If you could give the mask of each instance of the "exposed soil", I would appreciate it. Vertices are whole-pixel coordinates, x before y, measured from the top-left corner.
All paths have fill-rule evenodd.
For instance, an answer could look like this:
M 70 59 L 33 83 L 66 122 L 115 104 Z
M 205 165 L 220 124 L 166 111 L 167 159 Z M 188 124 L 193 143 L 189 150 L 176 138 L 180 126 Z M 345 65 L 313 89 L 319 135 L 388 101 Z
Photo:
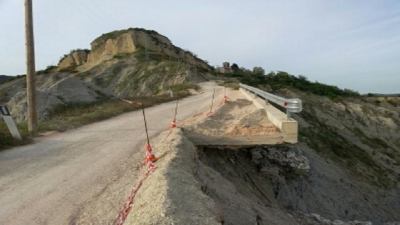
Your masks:
M 144 154 L 143 147 L 145 140 L 142 112 L 136 111 L 103 121 L 65 132 L 38 138 L 33 144 L 2 151 L 0 153 L 0 224 L 5 225 L 80 224 L 108 225 L 113 223 L 127 196 L 133 186 L 139 174 L 138 167 L 143 162 Z M 167 128 L 173 116 L 175 105 L 174 101 L 145 109 L 152 144 L 156 144 L 152 138 Z M 178 119 L 183 120 L 206 110 L 212 93 L 208 91 L 216 86 L 211 83 L 203 84 L 204 93 L 181 100 Z M 169 184 L 157 183 L 156 187 L 171 188 Z M 221 98 L 222 88 L 217 88 L 217 97 Z M 161 152 L 155 148 L 158 157 Z M 155 186 L 145 186 L 149 190 Z M 150 201 L 146 197 L 145 202 Z
M 230 149 L 206 148 L 202 147 L 199 151 L 198 173 L 197 176 L 202 185 L 203 192 L 212 198 L 216 204 L 223 222 L 221 224 L 233 225 L 262 224 L 293 224 L 296 222 L 286 213 L 278 209 L 276 201 L 274 197 L 273 182 L 264 175 L 260 174 L 256 165 L 251 160 L 251 155 L 249 151 L 245 149 Z
M 354 220 L 371 221 L 375 224 L 383 224 L 388 222 L 400 220 L 398 212 L 400 205 L 397 201 L 399 192 L 379 190 L 361 183 L 349 181 L 347 175 L 331 165 L 326 164 L 321 167 L 312 159 L 308 162 L 307 154 L 297 146 L 283 145 L 279 146 L 262 146 L 241 148 L 217 147 L 198 147 L 199 158 L 196 177 L 202 184 L 202 191 L 214 200 L 224 224 L 240 225 L 249 224 L 311 224 L 309 215 L 315 213 L 331 220 L 342 220 L 349 221 Z M 330 224 L 326 218 L 319 221 L 315 220 L 315 224 Z M 304 163 L 311 163 L 310 168 L 295 162 L 305 159 Z M 350 222 L 342 224 L 353 224 Z
M 227 104 L 223 104 L 216 102 L 218 110 L 211 115 L 211 116 L 200 122 L 196 123 L 189 127 L 185 127 L 185 134 L 190 138 L 192 142 L 198 145 L 208 144 L 209 145 L 251 145 L 257 143 L 279 143 L 283 142 L 283 135 L 272 123 L 267 117 L 265 110 L 259 109 L 250 101 L 246 99 L 237 91 L 231 91 L 230 94 L 237 98 Z
M 400 220 L 400 188 L 396 187 L 382 187 L 369 182 L 363 177 L 356 175 L 338 163 L 322 155 L 304 143 L 293 145 L 255 145 L 229 136 L 252 134 L 251 128 L 260 125 L 268 127 L 268 121 L 261 119 L 265 116 L 246 100 L 237 100 L 219 108 L 211 117 L 198 114 L 183 123 L 185 125 L 182 130 L 178 129 L 170 134 L 164 134 L 159 137 L 162 141 L 154 148 L 164 157 L 157 163 L 158 169 L 144 184 L 138 195 L 127 224 L 213 224 L 246 225 L 251 224 L 264 225 L 398 225 Z M 243 145 L 222 145 L 223 140 L 235 140 Z M 352 149 L 338 149 L 346 152 Z

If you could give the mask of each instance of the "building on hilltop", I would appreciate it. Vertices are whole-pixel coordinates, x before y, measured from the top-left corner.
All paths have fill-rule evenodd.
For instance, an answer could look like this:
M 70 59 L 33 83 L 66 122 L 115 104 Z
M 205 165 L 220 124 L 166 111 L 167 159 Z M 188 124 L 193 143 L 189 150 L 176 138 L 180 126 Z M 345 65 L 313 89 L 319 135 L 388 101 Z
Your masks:
M 217 71 L 224 74 L 227 73 L 231 73 L 232 71 L 231 67 L 229 62 L 223 62 L 222 67 L 217 67 Z

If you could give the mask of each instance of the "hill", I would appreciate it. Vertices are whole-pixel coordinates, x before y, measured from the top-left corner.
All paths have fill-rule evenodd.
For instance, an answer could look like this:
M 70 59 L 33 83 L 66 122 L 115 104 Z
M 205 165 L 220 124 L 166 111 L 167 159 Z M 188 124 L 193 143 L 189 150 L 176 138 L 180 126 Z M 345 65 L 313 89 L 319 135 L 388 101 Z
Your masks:
M 390 225 L 399 224 L 400 168 L 400 97 L 379 97 L 363 96 L 353 91 L 315 82 L 283 72 L 260 75 L 243 71 L 239 73 L 221 74 L 217 75 L 230 85 L 238 80 L 285 97 L 300 97 L 303 102 L 303 112 L 292 116 L 299 122 L 299 142 L 295 144 L 242 146 L 196 143 L 187 132 L 191 129 L 215 130 L 220 124 L 214 122 L 219 118 L 225 121 L 234 118 L 233 110 L 241 109 L 250 117 L 258 117 L 243 108 L 234 105 L 233 101 L 221 107 L 215 115 L 194 125 L 172 134 L 165 132 L 159 139 L 170 138 L 166 146 L 163 141 L 156 147 L 159 155 L 169 155 L 157 164 L 158 172 L 150 177 L 142 191 L 138 192 L 128 224 L 170 224 L 166 221 L 180 221 L 176 224 L 271 224 L 284 225 L 288 224 L 309 225 Z M 247 126 L 251 126 L 249 120 L 242 119 Z M 221 116 L 225 109 L 226 116 Z
M 336 218 L 344 221 L 357 220 L 371 221 L 376 224 L 400 220 L 396 212 L 400 207 L 398 199 L 400 192 L 400 134 L 400 97 L 381 95 L 361 95 L 351 90 L 346 90 L 333 86 L 309 81 L 304 77 L 291 75 L 285 72 L 272 73 L 265 75 L 258 75 L 248 71 L 239 71 L 223 75 L 229 79 L 235 79 L 281 96 L 301 98 L 303 102 L 303 111 L 292 116 L 299 122 L 299 143 L 293 146 L 289 146 L 290 151 L 299 152 L 310 160 L 311 172 L 303 177 L 295 177 L 291 174 L 280 173 L 274 174 L 262 175 L 254 175 L 267 181 L 257 182 L 253 185 L 255 190 L 259 187 L 268 187 L 276 191 L 275 196 L 270 195 L 277 203 L 279 211 L 283 208 L 295 215 L 300 212 L 301 216 L 295 216 L 306 220 L 305 224 L 334 224 Z M 233 157 L 220 154 L 216 160 Z M 254 164 L 253 156 L 249 158 L 248 164 Z M 277 163 L 273 161 L 264 160 L 267 165 Z M 216 167 L 217 171 L 223 171 L 223 165 Z M 263 150 L 253 149 L 259 151 L 270 151 L 268 146 Z M 329 218 L 330 222 L 324 222 L 324 218 Z M 236 158 L 240 154 L 232 153 Z M 313 212 L 319 215 L 308 215 Z M 225 198 L 220 201 L 230 201 Z M 257 207 L 255 202 L 251 207 Z M 342 224 L 355 224 L 350 222 Z M 247 193 L 250 197 L 253 193 Z
M 80 114 L 92 118 L 104 118 L 105 111 L 109 117 L 117 114 L 111 111 L 117 107 L 120 113 L 131 109 L 115 103 L 120 98 L 144 99 L 169 95 L 169 89 L 178 94 L 188 88 L 195 88 L 196 82 L 216 78 L 224 80 L 226 85 L 236 85 L 239 81 L 285 97 L 298 97 L 302 99 L 304 111 L 293 116 L 299 123 L 300 139 L 298 144 L 278 147 L 265 146 L 249 147 L 236 152 L 222 146 L 217 149 L 198 149 L 198 158 L 184 149 L 190 160 L 200 160 L 196 182 L 190 182 L 215 201 L 225 213 L 222 221 L 255 221 L 251 224 L 263 224 L 260 215 L 286 215 L 274 224 L 288 224 L 286 219 L 298 218 L 301 224 L 361 224 L 356 222 L 344 223 L 335 220 L 368 220 L 378 224 L 399 220 L 400 172 L 400 97 L 373 94 L 361 96 L 358 92 L 307 80 L 304 76 L 291 75 L 285 72 L 270 73 L 266 75 L 243 70 L 220 74 L 195 55 L 176 46 L 166 37 L 154 31 L 135 28 L 102 34 L 91 43 L 91 49 L 76 49 L 62 57 L 57 65 L 37 73 L 39 114 L 43 124 L 58 124 L 61 120 L 54 120 L 56 113 L 65 113 L 58 116 L 70 126 L 76 122 L 72 118 Z M 20 77 L 0 84 L 0 103 L 7 103 L 18 121 L 24 121 L 26 108 L 24 77 Z M 284 162 L 291 155 L 301 155 L 309 160 L 311 169 L 305 174 L 296 174 L 284 163 L 271 156 L 273 152 Z M 251 213 L 238 214 L 240 208 L 251 211 Z M 0 128 L 0 149 L 4 136 Z
M 41 120 L 46 119 L 57 107 L 80 104 L 88 104 L 110 99 L 143 97 L 148 96 L 158 96 L 165 95 L 169 90 L 176 91 L 189 87 L 194 83 L 207 79 L 212 69 L 206 62 L 200 59 L 190 52 L 173 45 L 169 39 L 153 31 L 137 28 L 116 31 L 104 34 L 94 40 L 91 44 L 91 49 L 80 49 L 74 50 L 62 57 L 57 66 L 50 66 L 45 70 L 37 72 L 37 82 L 38 114 Z M 26 109 L 25 82 L 24 78 L 18 78 L 0 85 L 0 103 L 7 103 L 17 121 L 24 121 Z
M 14 77 L 4 75 L 0 75 L 0 84 L 2 84 L 4 82 L 9 80 L 13 78 Z

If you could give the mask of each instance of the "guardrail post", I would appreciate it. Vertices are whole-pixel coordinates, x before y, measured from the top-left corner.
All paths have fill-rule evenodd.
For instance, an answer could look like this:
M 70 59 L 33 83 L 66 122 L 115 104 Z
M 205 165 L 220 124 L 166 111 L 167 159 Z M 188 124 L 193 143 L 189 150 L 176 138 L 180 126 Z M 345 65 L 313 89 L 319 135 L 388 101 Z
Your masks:
M 18 129 L 7 107 L 8 106 L 1 106 L 0 104 L 0 114 L 7 126 L 11 134 L 15 139 L 22 140 L 22 138 Z

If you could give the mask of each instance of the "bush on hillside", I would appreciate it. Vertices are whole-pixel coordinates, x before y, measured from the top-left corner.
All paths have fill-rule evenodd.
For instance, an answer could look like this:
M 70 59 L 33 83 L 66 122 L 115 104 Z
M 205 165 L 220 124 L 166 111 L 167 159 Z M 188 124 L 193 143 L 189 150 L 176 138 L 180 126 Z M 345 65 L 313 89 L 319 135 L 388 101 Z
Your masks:
M 272 72 L 266 75 L 262 75 L 257 73 L 241 70 L 226 75 L 226 76 L 236 78 L 241 82 L 250 85 L 254 86 L 258 86 L 269 85 L 273 90 L 277 90 L 288 87 L 297 89 L 305 92 L 309 92 L 317 95 L 326 96 L 331 98 L 342 97 L 346 97 L 359 96 L 360 94 L 355 91 L 347 89 L 341 89 L 335 86 L 323 84 L 318 82 L 313 82 L 309 81 L 306 77 L 301 75 L 297 77 L 298 76 L 291 75 L 286 72 L 280 71 L 276 73 Z

